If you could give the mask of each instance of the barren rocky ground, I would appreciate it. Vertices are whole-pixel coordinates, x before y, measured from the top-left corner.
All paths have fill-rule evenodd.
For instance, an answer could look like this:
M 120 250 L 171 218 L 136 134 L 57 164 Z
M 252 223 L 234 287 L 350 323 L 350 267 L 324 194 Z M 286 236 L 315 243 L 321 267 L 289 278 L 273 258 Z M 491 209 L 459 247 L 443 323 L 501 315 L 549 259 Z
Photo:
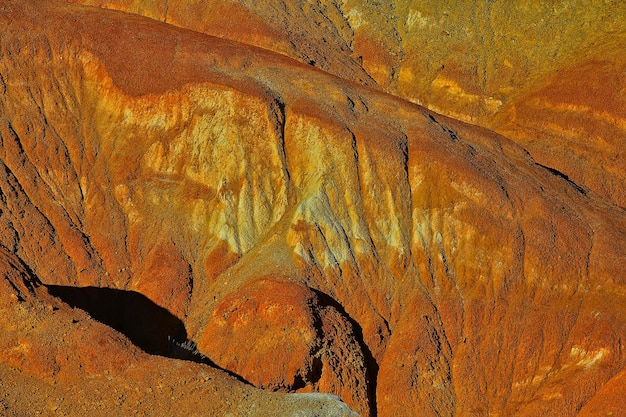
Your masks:
M 6 1 L 0 7 L 0 411 L 3 415 L 420 416 L 615 416 L 624 414 L 626 309 L 625 121 L 623 5 L 614 2 L 576 1 L 551 4 L 493 1 L 444 2 L 294 1 L 240 2 Z

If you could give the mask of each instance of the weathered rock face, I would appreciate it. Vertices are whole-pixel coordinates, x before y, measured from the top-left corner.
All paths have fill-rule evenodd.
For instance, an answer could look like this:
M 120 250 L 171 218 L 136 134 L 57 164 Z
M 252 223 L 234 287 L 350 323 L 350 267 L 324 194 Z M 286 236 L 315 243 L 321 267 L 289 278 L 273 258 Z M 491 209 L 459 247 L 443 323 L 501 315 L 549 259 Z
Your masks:
M 583 190 L 554 171 L 536 163 L 523 148 L 494 133 L 440 116 L 400 99 L 336 77 L 268 51 L 119 12 L 63 3 L 9 1 L 1 13 L 0 156 L 0 241 L 18 272 L 23 264 L 46 285 L 107 287 L 139 292 L 183 322 L 186 334 L 210 361 L 259 387 L 289 391 L 326 391 L 337 395 L 363 415 L 574 415 L 595 412 L 604 400 L 624 394 L 620 376 L 624 371 L 626 216 L 622 209 Z M 117 379 L 137 381 L 153 366 L 175 367 L 165 387 L 206 372 L 213 376 L 180 389 L 190 407 L 214 402 L 213 415 L 271 415 L 326 406 L 327 415 L 350 415 L 346 406 L 328 397 L 262 393 L 209 367 L 147 356 L 131 346 L 121 335 L 82 316 L 94 333 L 76 335 L 76 345 L 108 335 L 120 339 L 104 350 L 99 375 L 110 369 Z M 53 367 L 2 357 L 2 370 L 16 382 L 32 377 L 32 388 L 45 378 L 57 378 Z M 82 351 L 36 334 L 31 339 L 45 359 L 46 349 Z M 72 355 L 66 376 L 71 383 L 86 376 L 80 369 L 91 357 Z M 36 332 L 58 332 L 51 313 L 42 308 Z M 65 315 L 69 309 L 42 292 L 16 306 L 52 300 Z M 166 415 L 171 403 L 146 394 L 155 401 L 144 407 Z M 19 326 L 12 329 L 18 341 L 22 334 Z M 162 375 L 145 383 L 157 386 Z M 116 369 L 116 356 L 126 361 Z
M 2 383 L 1 414 L 7 416 L 23 416 L 37 412 L 53 415 L 118 416 L 137 415 L 156 416 L 160 415 L 187 416 L 202 410 L 203 415 L 280 416 L 288 415 L 354 417 L 354 413 L 344 404 L 331 396 L 296 396 L 265 392 L 243 384 L 219 371 L 208 366 L 148 355 L 140 351 L 116 331 L 95 321 L 82 310 L 73 310 L 56 298 L 52 297 L 22 261 L 4 247 L 0 247 L 0 329 L 0 375 Z
M 366 0 L 335 1 L 331 0 L 301 1 L 269 0 L 261 3 L 226 1 L 187 2 L 115 0 L 71 0 L 72 2 L 131 12 L 200 32 L 234 40 L 276 51 L 340 76 L 357 81 L 366 82 L 368 73 L 381 88 L 440 110 L 444 113 L 478 121 L 484 116 L 493 114 L 512 97 L 535 86 L 535 82 L 555 73 L 583 51 L 595 49 L 601 42 L 626 32 L 626 26 L 622 18 L 625 9 L 622 3 L 597 0 L 579 0 L 557 5 L 549 3 L 521 1 L 402 1 L 374 2 Z M 619 48 L 610 48 L 609 60 L 619 59 Z
M 577 61 L 563 68 L 549 78 L 510 102 L 490 123 L 492 127 L 512 138 L 529 150 L 537 160 L 566 174 L 575 182 L 589 188 L 602 197 L 626 208 L 626 176 L 623 168 L 626 164 L 625 144 L 626 132 L 626 80 L 623 75 L 626 71 L 626 61 L 621 53 L 615 53 L 626 48 L 626 37 L 622 36 L 600 42 L 590 51 L 579 54 Z
M 323 304 L 326 298 L 303 285 L 264 279 L 252 283 L 223 298 L 212 312 L 208 323 L 203 330 L 198 347 L 221 367 L 231 370 L 256 386 L 274 390 L 312 390 L 320 392 L 333 392 L 339 395 L 363 415 L 370 415 L 370 397 L 373 379 L 365 355 L 366 346 L 359 345 L 363 335 L 356 334 L 352 323 L 335 306 Z M 258 365 L 262 363 L 266 363 L 261 373 Z M 267 359 L 285 357 L 282 360 Z
M 344 13 L 342 3 L 333 0 L 297 1 L 274 0 L 261 2 L 226 0 L 196 0 L 183 2 L 122 0 L 67 0 L 71 2 L 124 11 L 145 16 L 180 27 L 219 37 L 257 46 L 283 54 L 342 77 L 368 85 L 374 85 L 375 81 L 360 64 L 361 59 L 354 54 L 352 46 L 354 33 Z
M 270 0 L 262 2 L 209 1 L 176 3 L 115 0 L 73 0 L 78 2 L 137 13 L 180 26 L 276 51 L 344 78 L 360 82 L 408 99 L 443 114 L 490 128 L 520 143 L 541 163 L 558 169 L 580 185 L 626 208 L 624 167 L 626 160 L 621 150 L 625 148 L 624 101 L 623 75 L 626 3 L 598 0 L 578 0 L 561 3 L 530 1 L 393 1 L 379 2 L 367 0 L 333 1 Z

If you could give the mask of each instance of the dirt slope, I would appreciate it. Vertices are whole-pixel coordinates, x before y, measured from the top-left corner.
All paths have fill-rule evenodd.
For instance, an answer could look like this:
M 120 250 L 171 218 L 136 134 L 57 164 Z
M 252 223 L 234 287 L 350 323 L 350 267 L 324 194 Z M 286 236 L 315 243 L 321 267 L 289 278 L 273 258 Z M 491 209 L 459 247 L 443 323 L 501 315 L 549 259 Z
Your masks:
M 191 1 L 74 0 L 82 3 L 144 15 L 182 27 L 276 51 L 344 78 L 366 84 L 425 106 L 434 111 L 492 129 L 520 143 L 540 162 L 562 172 L 578 184 L 622 207 L 626 207 L 624 167 L 626 163 L 622 149 L 626 148 L 624 122 L 624 40 L 626 36 L 625 3 L 619 1 L 579 0 L 565 2 L 464 0 L 456 1 L 282 0 L 268 0 L 260 2 L 212 1 Z
M 361 415 L 550 415 L 575 416 L 579 411 L 624 392 L 617 379 L 624 368 L 626 221 L 624 210 L 582 189 L 559 172 L 536 163 L 523 148 L 492 132 L 437 115 L 406 101 L 345 80 L 273 52 L 179 28 L 135 15 L 64 3 L 28 1 L 7 3 L 2 10 L 0 109 L 1 164 L 0 239 L 9 257 L 19 257 L 31 273 L 47 285 L 109 288 L 139 292 L 183 324 L 185 332 L 208 361 L 259 387 L 297 392 L 322 391 L 336 394 Z M 92 333 L 60 338 L 54 314 L 70 314 L 66 305 L 23 318 L 39 323 L 29 342 L 46 356 L 49 350 L 80 352 L 100 337 L 119 338 L 101 352 L 103 367 L 133 390 L 162 385 L 180 392 L 188 411 L 211 402 L 208 415 L 270 413 L 311 412 L 315 400 L 333 416 L 348 412 L 336 399 L 264 393 L 205 365 L 148 356 L 115 331 L 87 319 Z M 10 357 L 1 361 L 7 379 L 25 384 L 28 389 L 5 388 L 9 398 L 19 398 L 25 391 L 40 392 L 43 383 L 62 384 L 52 365 L 26 360 L 15 365 Z M 70 382 L 84 381 L 92 358 L 72 354 L 66 375 Z M 171 403 L 154 395 L 132 394 L 145 411 L 167 413 Z M 35 293 L 33 301 L 12 301 L 13 305 L 38 305 L 49 296 Z M 126 406 L 107 401 L 107 412 L 125 414 Z M 20 403 L 21 410 L 36 410 L 45 398 L 34 396 L 32 405 Z M 18 325 L 8 343 L 30 334 Z M 162 366 L 168 383 L 160 383 L 153 369 Z M 83 385 L 98 400 L 100 387 Z M 211 382 L 197 379 L 203 372 L 211 375 Z M 115 369 L 117 357 L 127 362 Z

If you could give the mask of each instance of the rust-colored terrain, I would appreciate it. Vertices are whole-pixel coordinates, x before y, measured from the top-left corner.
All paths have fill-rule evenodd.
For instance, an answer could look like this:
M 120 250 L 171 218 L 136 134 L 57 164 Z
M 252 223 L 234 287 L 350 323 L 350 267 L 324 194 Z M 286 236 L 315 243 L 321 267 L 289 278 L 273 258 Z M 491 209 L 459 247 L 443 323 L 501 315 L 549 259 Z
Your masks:
M 0 415 L 129 416 L 575 416 L 626 415 L 626 204 L 623 6 L 609 2 L 545 7 L 498 1 L 420 5 L 362 1 L 172 2 L 4 1 L 0 12 Z M 544 46 L 524 47 L 535 32 L 547 40 Z M 505 33 L 521 42 L 499 44 Z

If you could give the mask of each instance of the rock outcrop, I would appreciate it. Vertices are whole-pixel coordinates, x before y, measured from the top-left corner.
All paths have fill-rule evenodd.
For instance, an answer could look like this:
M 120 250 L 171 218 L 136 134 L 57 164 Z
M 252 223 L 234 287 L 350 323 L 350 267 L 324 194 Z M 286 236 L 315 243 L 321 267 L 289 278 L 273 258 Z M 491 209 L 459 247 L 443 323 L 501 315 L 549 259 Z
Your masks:
M 0 413 L 4 416 L 19 416 L 35 414 L 56 415 L 126 416 L 130 415 L 157 416 L 161 415 L 188 416 L 202 411 L 203 415 L 278 416 L 284 415 L 351 417 L 357 415 L 337 398 L 329 395 L 291 395 L 265 392 L 243 384 L 236 379 L 208 366 L 148 355 L 140 351 L 118 332 L 94 320 L 83 311 L 71 308 L 50 294 L 22 261 L 4 247 L 0 247 L 0 364 Z
M 615 1 L 579 0 L 555 4 L 548 2 L 466 0 L 444 1 L 381 2 L 366 0 L 334 1 L 269 0 L 262 3 L 226 1 L 186 2 L 182 3 L 117 0 L 71 0 L 78 2 L 137 13 L 197 31 L 258 46 L 281 53 L 344 78 L 372 86 L 422 105 L 434 111 L 492 129 L 522 144 L 535 159 L 562 172 L 580 185 L 625 208 L 624 190 L 625 142 L 624 113 L 624 43 L 626 38 L 625 3 Z
M 512 138 L 529 150 L 538 161 L 563 173 L 575 182 L 626 209 L 626 176 L 623 168 L 626 164 L 626 81 L 623 75 L 626 71 L 626 61 L 622 53 L 615 53 L 626 48 L 626 37 L 617 37 L 600 42 L 590 50 L 579 54 L 576 61 L 552 75 L 510 102 L 490 123 L 493 128 Z
M 274 52 L 125 13 L 63 2 L 8 1 L 0 13 L 0 228 L 8 279 L 2 295 L 10 301 L 3 325 L 11 335 L 0 364 L 5 379 L 25 388 L 9 390 L 7 409 L 17 408 L 21 394 L 33 392 L 32 408 L 22 403 L 17 410 L 34 410 L 78 381 L 90 380 L 76 395 L 75 414 L 89 414 L 107 400 L 106 409 L 121 416 L 138 409 L 147 414 L 202 410 L 210 415 L 350 415 L 354 409 L 364 416 L 545 415 L 577 416 L 595 412 L 604 400 L 623 395 L 626 265 L 626 213 L 616 205 L 585 190 L 557 170 L 536 162 L 521 146 L 493 132 L 438 115 L 405 100 L 329 74 Z M 185 334 L 212 363 L 240 378 L 230 377 L 215 367 L 148 355 L 131 345 L 139 329 L 127 338 L 35 287 L 35 277 L 49 287 L 100 287 L 139 292 L 183 323 Z M 261 391 L 244 382 L 271 390 L 298 391 L 298 395 Z M 322 390 L 341 397 L 345 405 L 334 397 L 310 392 Z M 38 311 L 19 319 L 23 307 Z M 59 386 L 43 388 L 47 381 L 58 381 Z

